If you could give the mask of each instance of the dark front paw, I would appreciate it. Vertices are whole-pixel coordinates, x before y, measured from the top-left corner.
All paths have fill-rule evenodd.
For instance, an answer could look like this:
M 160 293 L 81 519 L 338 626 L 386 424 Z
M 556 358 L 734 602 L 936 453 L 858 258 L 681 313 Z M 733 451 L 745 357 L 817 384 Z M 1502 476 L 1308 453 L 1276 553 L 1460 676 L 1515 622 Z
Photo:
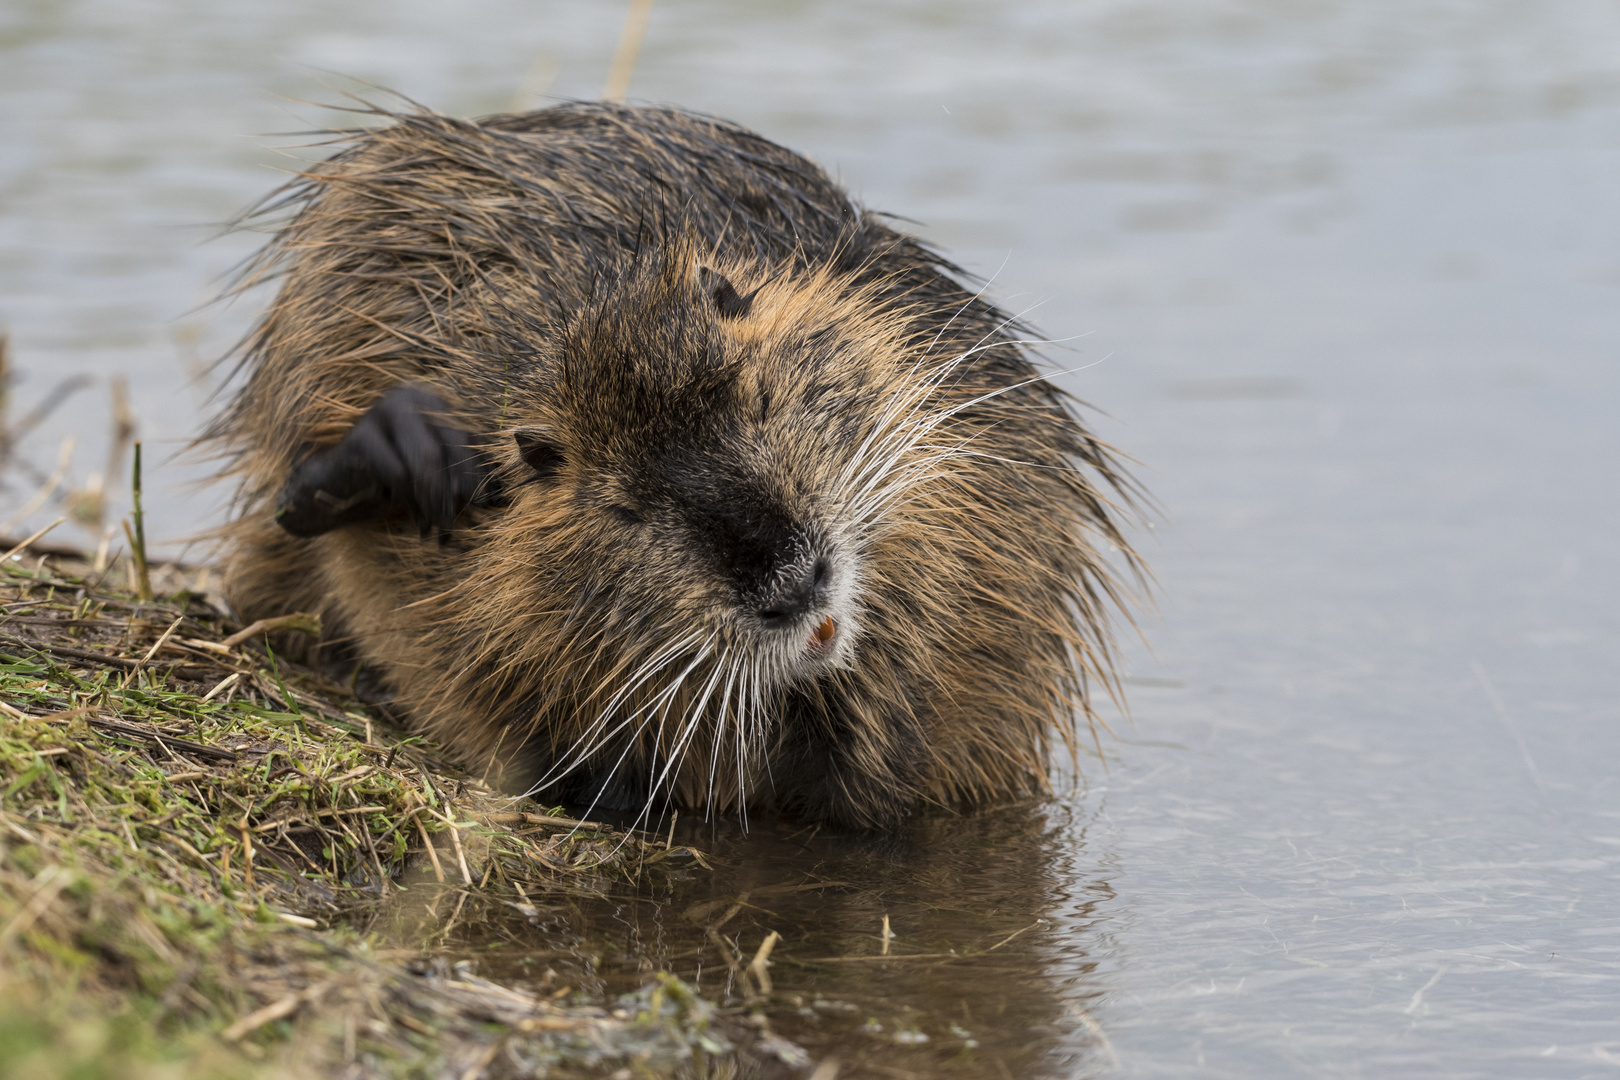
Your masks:
M 426 536 L 432 531 L 447 536 L 459 512 L 477 497 L 487 474 L 474 435 L 441 422 L 449 407 L 436 394 L 417 385 L 395 387 L 377 401 L 337 445 L 313 454 L 296 467 L 277 498 L 276 522 L 295 536 L 312 537 L 337 528 L 393 516 L 408 516 Z

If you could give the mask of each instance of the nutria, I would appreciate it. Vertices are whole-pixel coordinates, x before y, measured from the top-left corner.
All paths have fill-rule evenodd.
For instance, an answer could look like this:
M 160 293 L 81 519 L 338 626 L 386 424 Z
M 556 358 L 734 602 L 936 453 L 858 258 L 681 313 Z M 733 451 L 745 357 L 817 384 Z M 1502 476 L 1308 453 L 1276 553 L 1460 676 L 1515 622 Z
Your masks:
M 242 388 L 207 434 L 240 484 L 226 539 L 226 595 L 244 620 L 304 609 L 322 615 L 327 657 L 345 649 L 377 677 L 411 721 L 474 769 L 553 803 L 772 812 L 865 828 L 888 826 L 921 805 L 970 805 L 1044 788 L 1051 747 L 1075 748 L 1094 682 L 1114 690 L 1109 622 L 1125 595 L 1117 573 L 1139 571 L 1118 523 L 1135 490 L 1113 454 L 1079 423 L 1066 396 L 1038 374 L 1018 327 L 937 253 L 859 207 L 815 165 L 745 129 L 676 109 L 577 103 L 466 122 L 418 109 L 386 112 L 258 209 L 280 228 L 248 275 L 280 277 L 279 294 L 242 349 Z

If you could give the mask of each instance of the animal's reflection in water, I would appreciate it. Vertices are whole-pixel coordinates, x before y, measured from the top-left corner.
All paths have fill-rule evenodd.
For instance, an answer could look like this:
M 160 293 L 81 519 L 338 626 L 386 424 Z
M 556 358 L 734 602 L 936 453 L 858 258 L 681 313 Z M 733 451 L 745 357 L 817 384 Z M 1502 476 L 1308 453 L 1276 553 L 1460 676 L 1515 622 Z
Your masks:
M 611 890 L 602 898 L 546 899 L 539 919 L 470 927 L 462 941 L 487 977 L 535 978 L 550 970 L 550 983 L 608 997 L 638 988 L 656 971 L 673 972 L 715 1002 L 764 1016 L 770 1030 L 806 1048 L 817 1061 L 836 1056 L 843 1075 L 889 1075 L 946 1075 L 1031 1078 L 1080 1075 L 1112 1059 L 1106 1035 L 1089 1008 L 1102 989 L 1085 950 L 1101 929 L 1113 894 L 1101 856 L 1085 842 L 1086 822 L 1063 804 L 1032 801 L 969 816 L 928 816 L 894 836 L 853 835 L 801 824 L 753 820 L 746 832 L 735 822 L 677 821 L 668 836 L 701 852 L 709 868 L 671 871 L 658 891 Z M 498 949 L 478 948 L 495 935 L 506 939 Z M 754 962 L 773 933 L 764 963 Z

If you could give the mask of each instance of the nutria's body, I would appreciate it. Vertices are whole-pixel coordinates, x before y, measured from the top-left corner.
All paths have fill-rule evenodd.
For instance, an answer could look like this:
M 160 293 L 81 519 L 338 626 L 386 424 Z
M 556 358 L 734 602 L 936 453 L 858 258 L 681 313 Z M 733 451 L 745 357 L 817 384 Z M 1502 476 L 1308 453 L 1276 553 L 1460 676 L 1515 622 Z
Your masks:
M 490 763 L 546 800 L 774 811 L 866 827 L 889 825 L 918 805 L 974 803 L 1042 788 L 1052 739 L 1072 747 L 1091 677 L 1110 683 L 1107 619 L 1119 600 L 1104 550 L 1135 568 L 1108 501 L 1127 487 L 1112 458 L 1036 372 L 1001 312 L 962 287 L 939 257 L 865 213 L 808 161 L 732 125 L 671 110 L 576 104 L 471 123 L 418 111 L 363 135 L 291 188 L 293 215 L 257 265 L 283 275 L 279 296 L 246 348 L 247 384 L 210 435 L 233 454 L 242 487 L 228 540 L 227 595 L 245 619 L 304 609 L 322 613 L 326 638 L 357 653 L 414 721 L 482 774 Z

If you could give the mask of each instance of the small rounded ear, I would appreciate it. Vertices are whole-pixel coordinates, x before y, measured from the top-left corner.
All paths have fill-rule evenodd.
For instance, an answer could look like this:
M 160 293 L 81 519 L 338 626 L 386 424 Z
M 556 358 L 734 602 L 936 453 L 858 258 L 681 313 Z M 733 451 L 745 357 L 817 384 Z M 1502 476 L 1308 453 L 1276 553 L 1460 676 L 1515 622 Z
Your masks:
M 534 429 L 517 429 L 512 433 L 522 459 L 541 480 L 555 476 L 565 462 L 565 457 L 560 448 L 542 432 Z
M 712 300 L 718 313 L 725 318 L 740 319 L 749 313 L 757 289 L 745 296 L 738 293 L 732 283 L 722 274 L 707 266 L 699 265 L 695 272 L 698 285 L 701 291 Z

